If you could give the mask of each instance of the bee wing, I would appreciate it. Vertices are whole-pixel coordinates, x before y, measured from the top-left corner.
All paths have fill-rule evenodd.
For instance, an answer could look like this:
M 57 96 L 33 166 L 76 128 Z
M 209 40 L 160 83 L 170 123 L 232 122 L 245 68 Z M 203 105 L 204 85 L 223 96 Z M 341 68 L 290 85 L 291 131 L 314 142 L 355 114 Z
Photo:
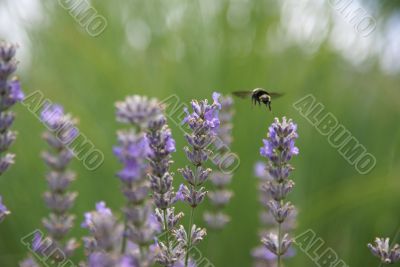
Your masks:
M 284 95 L 283 93 L 277 93 L 273 92 L 268 94 L 274 99 L 278 98 Z
M 241 98 L 245 98 L 250 96 L 252 93 L 251 91 L 236 91 L 232 93 L 234 94 L 233 95 L 237 96 Z

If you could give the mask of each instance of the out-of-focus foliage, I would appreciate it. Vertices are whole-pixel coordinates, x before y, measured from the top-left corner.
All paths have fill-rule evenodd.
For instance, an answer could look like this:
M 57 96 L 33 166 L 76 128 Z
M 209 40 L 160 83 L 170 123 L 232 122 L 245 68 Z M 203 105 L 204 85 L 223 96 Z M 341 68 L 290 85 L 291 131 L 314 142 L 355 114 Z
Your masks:
M 79 175 L 72 188 L 80 193 L 73 211 L 78 215 L 74 235 L 81 236 L 85 233 L 79 226 L 85 211 L 93 209 L 95 201 L 104 200 L 117 212 L 124 202 L 119 191 L 120 185 L 115 175 L 119 165 L 112 153 L 112 146 L 116 144 L 115 130 L 119 127 L 114 118 L 114 102 L 130 94 L 143 94 L 163 99 L 175 93 L 185 103 L 194 98 L 209 98 L 214 89 L 227 94 L 232 91 L 262 87 L 285 93 L 284 97 L 272 103 L 272 114 L 264 108 L 252 107 L 249 101 L 237 100 L 235 105 L 234 134 L 235 139 L 232 148 L 240 156 L 241 164 L 234 177 L 233 186 L 235 196 L 228 209 L 233 221 L 220 233 L 210 232 L 201 249 L 214 265 L 236 267 L 251 266 L 250 250 L 259 243 L 257 235 L 258 222 L 257 181 L 252 175 L 254 162 L 260 159 L 258 151 L 266 131 L 274 116 L 288 116 L 298 123 L 300 155 L 292 162 L 296 169 L 292 175 L 296 185 L 291 199 L 299 209 L 299 223 L 297 234 L 311 228 L 351 266 L 370 266 L 376 262 L 365 246 L 378 235 L 391 236 L 400 222 L 399 211 L 400 207 L 399 190 L 400 106 L 399 73 L 386 74 L 382 70 L 378 53 L 371 53 L 367 45 L 382 40 L 381 27 L 396 10 L 399 1 L 382 1 L 381 8 L 368 11 L 377 19 L 378 26 L 375 33 L 366 38 L 360 37 L 350 24 L 342 21 L 342 29 L 347 29 L 346 35 L 330 35 L 335 22 L 343 19 L 324 1 L 318 1 L 332 20 L 292 21 L 292 25 L 308 25 L 310 30 L 326 23 L 319 35 L 311 34 L 306 38 L 294 39 L 292 31 L 284 31 L 289 22 L 282 19 L 283 10 L 296 0 L 222 1 L 127 1 L 116 1 L 90 1 L 97 11 L 107 19 L 108 26 L 104 33 L 95 38 L 88 35 L 67 11 L 60 7 L 56 1 L 41 1 L 37 16 L 31 24 L 24 20 L 29 12 L 19 12 L 20 26 L 27 29 L 21 43 L 23 72 L 19 72 L 26 94 L 40 89 L 51 101 L 62 103 L 68 111 L 80 118 L 80 129 L 105 155 L 105 163 L 93 173 L 85 169 L 81 162 L 75 161 L 73 167 Z M 20 132 L 12 150 L 17 154 L 16 163 L 0 181 L 0 192 L 12 213 L 0 226 L 0 266 L 14 266 L 26 255 L 27 249 L 20 242 L 20 238 L 41 227 L 41 219 L 48 211 L 41 200 L 45 187 L 45 167 L 38 154 L 47 146 L 40 136 L 45 127 L 21 105 L 15 109 L 18 115 L 14 128 Z M 293 108 L 292 103 L 311 92 L 378 160 L 375 169 L 367 175 L 359 175 L 312 125 Z M 172 124 L 171 128 L 177 141 L 178 152 L 174 154 L 173 170 L 187 164 L 182 148 L 185 143 L 180 127 Z M 287 266 L 313 266 L 311 260 L 300 250 L 295 257 L 287 262 Z M 331 40 L 339 37 L 345 40 L 354 40 L 354 46 L 333 47 Z M 4 30 L 12 21 L 2 20 L 1 39 L 13 35 Z M 314 37 L 319 40 L 318 47 L 311 47 Z M 182 177 L 176 174 L 176 183 L 182 182 Z

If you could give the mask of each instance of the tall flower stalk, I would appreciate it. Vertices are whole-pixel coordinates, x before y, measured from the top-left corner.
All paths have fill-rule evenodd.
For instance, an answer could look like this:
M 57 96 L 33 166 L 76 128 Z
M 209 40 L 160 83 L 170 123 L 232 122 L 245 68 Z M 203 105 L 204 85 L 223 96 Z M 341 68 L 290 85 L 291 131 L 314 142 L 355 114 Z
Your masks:
M 164 266 L 172 266 L 180 259 L 184 252 L 181 246 L 177 245 L 171 234 L 175 231 L 178 223 L 183 216 L 182 212 L 175 214 L 175 209 L 173 205 L 176 201 L 176 195 L 173 186 L 173 174 L 170 170 L 170 166 L 173 162 L 171 158 L 171 154 L 176 151 L 175 141 L 172 137 L 171 132 L 167 124 L 165 116 L 160 116 L 149 124 L 148 131 L 146 136 L 149 143 L 150 149 L 149 157 L 150 163 L 150 171 L 149 175 L 154 203 L 156 207 L 155 213 L 158 220 L 163 227 L 163 234 L 165 237 L 165 241 L 159 240 L 158 245 L 160 252 L 157 258 L 157 262 Z
M 204 219 L 208 227 L 215 230 L 220 230 L 224 228 L 226 224 L 230 221 L 230 217 L 224 212 L 224 208 L 229 202 L 234 193 L 228 188 L 233 176 L 231 173 L 227 173 L 220 171 L 213 171 L 210 176 L 210 180 L 213 185 L 213 190 L 208 193 L 208 197 L 213 208 L 212 210 L 204 213 Z M 220 126 L 217 132 L 217 136 L 218 140 L 221 145 L 218 149 L 218 153 L 223 155 L 228 152 L 233 139 L 232 134 L 233 101 L 232 97 L 228 96 L 220 98 L 221 109 L 219 113 Z
M 274 123 L 270 126 L 267 138 L 263 140 L 264 145 L 260 150 L 260 154 L 268 159 L 266 166 L 266 170 L 272 179 L 265 182 L 265 189 L 270 195 L 272 199 L 267 202 L 270 211 L 277 225 L 278 230 L 276 234 L 272 232 L 268 234 L 261 240 L 267 249 L 277 257 L 277 266 L 281 267 L 281 257 L 287 252 L 293 241 L 285 231 L 282 226 L 294 210 L 294 206 L 286 200 L 287 195 L 291 192 L 294 185 L 293 181 L 288 178 L 294 168 L 289 163 L 293 156 L 298 155 L 299 151 L 295 145 L 295 141 L 298 137 L 297 130 L 297 125 L 283 116 L 282 123 L 276 117 Z
M 75 126 L 77 121 L 69 115 L 64 113 L 63 107 L 54 104 L 46 106 L 41 113 L 41 119 L 48 129 L 43 135 L 50 148 L 42 153 L 42 157 L 49 169 L 46 178 L 48 185 L 48 190 L 44 194 L 44 199 L 47 206 L 51 212 L 48 217 L 43 219 L 43 224 L 47 232 L 53 246 L 61 250 L 66 259 L 70 257 L 78 246 L 78 242 L 74 239 L 64 240 L 74 224 L 75 216 L 69 212 L 73 205 L 78 194 L 67 190 L 70 184 L 75 178 L 76 174 L 67 167 L 73 157 L 73 152 L 66 146 L 79 134 Z M 36 240 L 38 244 L 41 240 Z
M 148 178 L 149 165 L 146 157 L 151 153 L 146 135 L 150 122 L 157 120 L 162 114 L 158 101 L 155 99 L 135 95 L 126 98 L 125 101 L 116 103 L 118 121 L 129 125 L 131 129 L 118 131 L 118 145 L 114 149 L 114 153 L 123 165 L 123 169 L 117 174 L 122 183 L 122 191 L 126 199 L 126 204 L 123 209 L 125 217 L 125 227 L 121 250 L 123 254 L 130 248 L 136 245 L 138 252 L 135 261 L 141 266 L 146 267 L 152 265 L 156 257 L 153 245 L 156 234 L 159 230 L 160 226 L 153 212 L 153 202 L 149 196 L 150 190 L 150 181 Z
M 179 171 L 186 181 L 187 185 L 181 184 L 178 193 L 178 197 L 185 202 L 191 207 L 189 218 L 189 225 L 186 234 L 182 228 L 178 230 L 177 235 L 181 237 L 181 242 L 186 250 L 185 255 L 184 266 L 187 267 L 189 263 L 189 255 L 191 248 L 203 239 L 206 234 L 206 230 L 198 227 L 193 223 L 195 209 L 204 199 L 207 192 L 203 186 L 212 171 L 210 168 L 205 168 L 204 165 L 207 160 L 210 152 L 207 147 L 217 136 L 220 123 L 218 116 L 221 105 L 218 101 L 220 95 L 214 92 L 213 97 L 214 103 L 209 105 L 207 100 L 199 101 L 193 100 L 191 104 L 193 112 L 191 113 L 185 108 L 186 115 L 183 123 L 189 126 L 191 133 L 184 135 L 189 145 L 183 148 L 188 159 L 194 167 L 186 166 Z
M 10 129 L 14 121 L 15 116 L 14 112 L 8 110 L 18 102 L 22 101 L 24 97 L 18 78 L 13 75 L 17 68 L 17 62 L 15 58 L 16 48 L 17 46 L 0 41 L 0 177 L 14 162 L 15 155 L 11 153 L 7 153 L 7 151 L 16 138 L 16 132 L 11 130 Z M 10 212 L 2 202 L 2 198 L 0 195 L 0 223 Z
M 255 176 L 259 179 L 258 187 L 259 195 L 259 200 L 262 206 L 262 209 L 259 215 L 260 219 L 261 227 L 259 233 L 260 238 L 262 238 L 270 232 L 277 233 L 277 229 L 275 219 L 269 210 L 268 203 L 273 199 L 269 191 L 265 187 L 265 183 L 270 183 L 273 179 L 266 169 L 266 164 L 262 162 L 257 162 L 254 167 L 254 172 Z M 254 259 L 254 267 L 272 267 L 276 266 L 277 256 L 268 250 L 264 245 L 260 245 L 253 249 L 251 254 Z M 296 222 L 297 212 L 295 209 L 287 218 L 282 225 L 282 229 L 287 232 L 292 231 L 296 226 Z M 284 257 L 290 257 L 294 255 L 294 250 L 290 248 L 284 255 Z

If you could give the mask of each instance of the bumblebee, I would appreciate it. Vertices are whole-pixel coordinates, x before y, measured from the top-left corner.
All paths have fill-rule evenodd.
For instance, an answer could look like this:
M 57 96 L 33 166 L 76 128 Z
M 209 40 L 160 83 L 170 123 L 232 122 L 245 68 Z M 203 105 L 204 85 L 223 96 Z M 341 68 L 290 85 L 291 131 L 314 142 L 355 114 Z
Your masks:
M 274 99 L 283 95 L 284 94 L 278 93 L 270 93 L 265 90 L 261 88 L 257 88 L 251 91 L 237 91 L 233 92 L 234 95 L 239 97 L 244 98 L 251 96 L 252 103 L 261 105 L 261 103 L 265 104 L 269 109 L 271 112 L 271 99 L 274 98 Z

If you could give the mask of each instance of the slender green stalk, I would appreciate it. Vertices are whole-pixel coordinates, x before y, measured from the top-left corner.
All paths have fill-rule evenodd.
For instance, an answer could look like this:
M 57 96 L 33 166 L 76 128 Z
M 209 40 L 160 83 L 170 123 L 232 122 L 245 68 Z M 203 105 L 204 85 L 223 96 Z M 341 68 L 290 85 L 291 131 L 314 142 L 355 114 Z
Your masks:
M 191 207 L 191 210 L 189 222 L 189 227 L 187 232 L 188 234 L 188 243 L 186 251 L 185 260 L 185 267 L 188 267 L 189 257 L 189 253 L 192 246 L 191 231 L 191 229 L 193 225 L 193 220 L 195 207 Z
M 124 225 L 123 236 L 122 240 L 121 253 L 124 254 L 126 249 L 127 238 L 126 234 L 127 228 L 127 220 L 125 217 L 124 221 Z
M 400 234 L 400 224 L 397 228 L 396 232 L 392 240 L 392 243 L 391 248 L 393 247 L 396 242 L 396 241 Z
M 167 219 L 166 213 L 166 209 L 163 210 L 164 222 L 164 227 L 166 236 L 167 246 L 167 250 L 170 255 L 170 242 L 169 229 Z

